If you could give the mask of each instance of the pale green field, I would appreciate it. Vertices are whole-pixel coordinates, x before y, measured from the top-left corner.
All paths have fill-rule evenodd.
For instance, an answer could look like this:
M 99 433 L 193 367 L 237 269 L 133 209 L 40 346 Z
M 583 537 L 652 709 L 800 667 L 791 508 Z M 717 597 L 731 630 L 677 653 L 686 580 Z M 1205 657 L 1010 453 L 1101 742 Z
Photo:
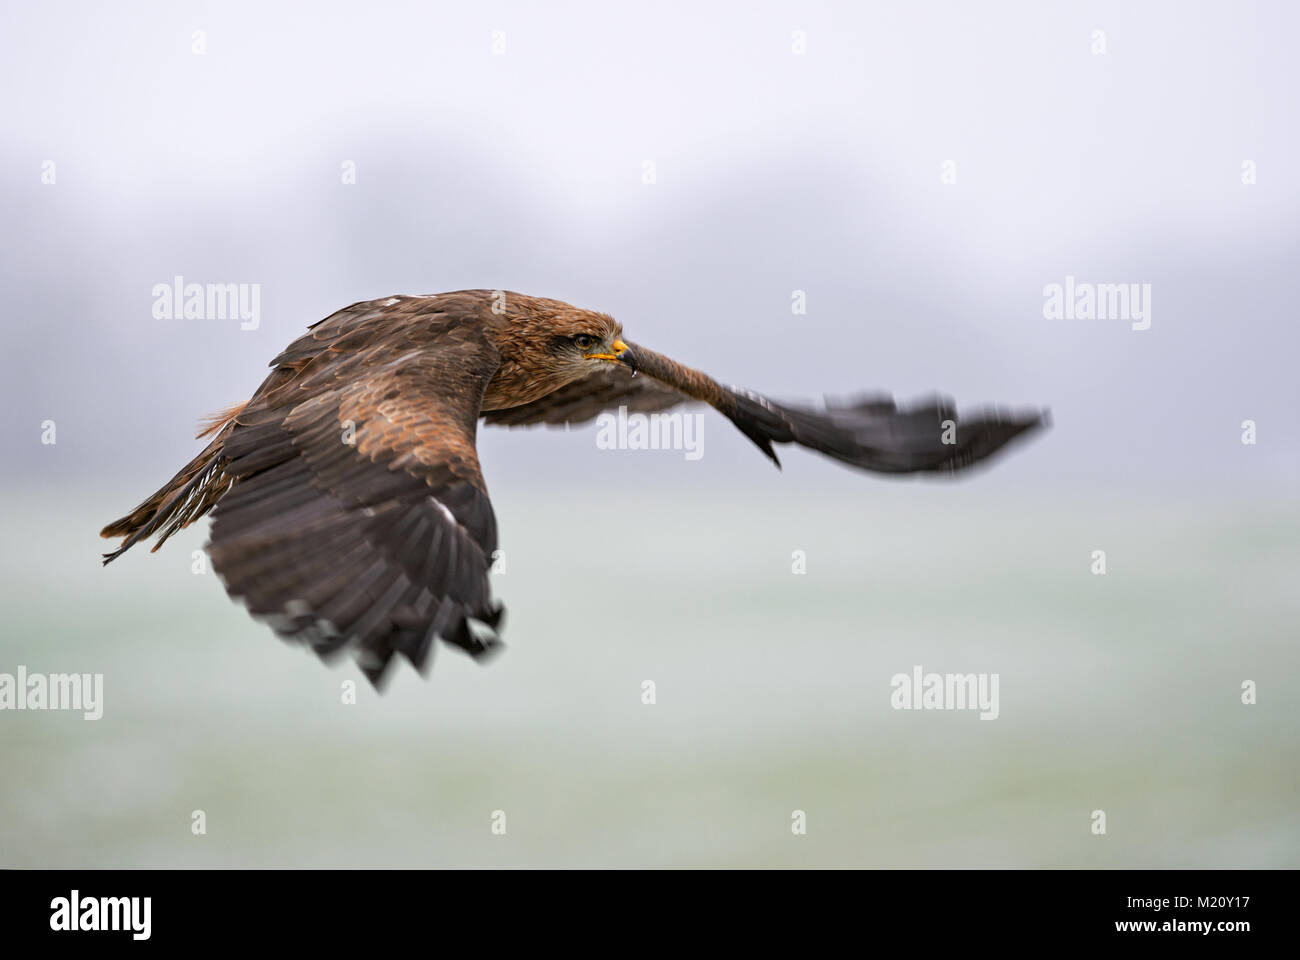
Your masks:
M 190 531 L 153 556 L 137 551 L 103 571 L 95 530 L 142 489 L 92 503 L 26 491 L 7 494 L 10 532 L 2 573 L 5 622 L 0 671 L 103 671 L 106 714 L 96 723 L 68 713 L 1 713 L 0 867 L 295 866 L 1300 867 L 1299 518 L 1293 504 L 1042 502 L 990 501 L 991 488 L 873 484 L 851 500 L 840 491 L 807 503 L 772 483 L 742 498 L 698 494 L 626 499 L 597 491 L 591 515 L 635 518 L 617 534 L 515 484 L 494 487 L 508 564 L 496 587 L 509 608 L 505 653 L 485 668 L 442 648 L 427 681 L 405 667 L 382 698 L 362 685 L 357 706 L 341 704 L 340 683 L 361 676 L 347 661 L 331 669 L 280 641 L 226 598 L 215 576 L 190 573 L 206 531 Z M 999 673 L 1001 718 L 980 722 L 974 713 L 892 711 L 888 678 L 916 664 L 935 671 Z M 1089 574 L 1089 553 L 1107 549 L 1109 574 Z M 791 550 L 807 551 L 808 575 L 790 574 Z M 1258 682 L 1258 705 L 1240 704 L 1242 680 Z M 1092 836 L 1089 814 L 1106 810 L 1108 834 Z M 190 813 L 206 811 L 208 835 L 192 836 Z M 807 811 L 808 835 L 791 834 L 794 809 Z M 506 811 L 507 835 L 490 832 L 492 811 Z M 657 704 L 641 704 L 643 680 L 656 681 Z

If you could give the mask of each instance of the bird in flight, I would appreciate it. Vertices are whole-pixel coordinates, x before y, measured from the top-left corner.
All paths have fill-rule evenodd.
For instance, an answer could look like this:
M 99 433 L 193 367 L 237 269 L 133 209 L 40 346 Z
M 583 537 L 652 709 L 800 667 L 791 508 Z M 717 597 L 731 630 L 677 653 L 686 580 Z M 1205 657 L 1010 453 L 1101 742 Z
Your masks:
M 248 401 L 212 417 L 200 436 L 213 438 L 199 454 L 130 514 L 103 527 L 103 538 L 125 538 L 106 564 L 143 539 L 157 535 L 154 551 L 173 534 L 211 511 L 209 558 L 229 593 L 286 639 L 305 643 L 325 660 L 350 649 L 369 680 L 378 687 L 396 653 L 423 671 L 436 638 L 480 658 L 498 645 L 504 608 L 492 599 L 488 576 L 498 544 L 496 523 L 476 452 L 477 422 L 510 426 L 584 424 L 610 409 L 651 414 L 685 403 L 707 403 L 728 419 L 779 467 L 773 444 L 799 444 L 861 470 L 886 474 L 953 473 L 984 460 L 1013 440 L 1046 424 L 1046 414 L 989 409 L 959 419 L 950 401 L 938 397 L 904 409 L 882 396 L 827 403 L 824 408 L 780 403 L 720 382 L 624 338 L 614 318 L 554 300 L 498 291 L 472 290 L 428 296 L 398 296 L 353 304 L 315 324 L 271 362 L 272 371 Z

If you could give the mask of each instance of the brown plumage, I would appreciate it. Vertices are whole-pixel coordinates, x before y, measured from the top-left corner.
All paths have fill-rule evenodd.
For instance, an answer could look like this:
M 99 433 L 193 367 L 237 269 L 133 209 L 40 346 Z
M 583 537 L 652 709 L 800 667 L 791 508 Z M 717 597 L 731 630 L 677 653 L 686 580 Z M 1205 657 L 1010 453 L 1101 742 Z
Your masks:
M 950 401 L 938 399 L 901 410 L 885 396 L 830 403 L 825 409 L 777 404 L 759 395 L 726 386 L 652 351 L 621 340 L 622 328 L 612 318 L 552 300 L 480 290 L 421 297 L 400 296 L 354 304 L 317 323 L 271 362 L 272 372 L 248 401 L 214 416 L 200 436 L 213 436 L 201 453 L 131 514 L 103 528 L 101 536 L 125 538 L 105 564 L 141 540 L 157 534 L 156 550 L 170 535 L 212 511 L 210 556 L 228 591 L 287 638 L 307 643 L 324 658 L 350 648 L 376 685 L 396 652 L 423 669 L 436 637 L 479 657 L 496 645 L 503 608 L 492 599 L 487 576 L 497 544 L 496 523 L 475 450 L 476 423 L 517 425 L 583 423 L 612 408 L 649 413 L 687 402 L 705 402 L 725 415 L 774 462 L 776 443 L 797 443 L 864 470 L 888 473 L 954 472 L 986 458 L 1016 437 L 1044 424 L 1044 415 L 989 410 L 958 421 Z

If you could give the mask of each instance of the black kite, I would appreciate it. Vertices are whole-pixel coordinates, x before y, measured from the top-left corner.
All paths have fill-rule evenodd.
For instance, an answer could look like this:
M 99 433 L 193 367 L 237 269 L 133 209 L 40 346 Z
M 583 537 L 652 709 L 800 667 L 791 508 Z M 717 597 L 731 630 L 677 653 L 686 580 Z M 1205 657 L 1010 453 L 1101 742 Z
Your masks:
M 173 533 L 212 511 L 209 554 L 228 591 L 285 638 L 306 642 L 324 658 L 350 647 L 370 680 L 377 685 L 395 652 L 422 669 L 436 637 L 479 657 L 495 646 L 503 609 L 491 599 L 488 576 L 498 532 L 475 449 L 476 424 L 584 424 L 610 408 L 647 413 L 697 401 L 719 410 L 779 466 L 772 444 L 797 443 L 860 469 L 891 474 L 956 472 L 985 459 L 1016 437 L 1045 424 L 1044 414 L 989 410 L 959 420 L 950 401 L 935 399 L 905 410 L 881 397 L 810 407 L 776 403 L 751 392 L 727 386 L 641 346 L 623 342 L 621 325 L 610 317 L 553 300 L 482 290 L 427 296 L 400 296 L 354 304 L 317 323 L 272 361 L 272 372 L 247 402 L 223 413 L 200 436 L 215 434 L 205 449 L 137 510 L 103 528 L 102 536 L 126 538 L 105 564 L 141 540 L 158 533 L 156 549 Z

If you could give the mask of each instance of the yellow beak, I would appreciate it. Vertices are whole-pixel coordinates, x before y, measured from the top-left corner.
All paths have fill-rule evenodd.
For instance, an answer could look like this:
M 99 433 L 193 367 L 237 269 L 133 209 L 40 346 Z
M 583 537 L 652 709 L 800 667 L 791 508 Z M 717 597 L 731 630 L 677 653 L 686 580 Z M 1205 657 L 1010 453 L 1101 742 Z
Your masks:
M 623 363 L 631 367 L 635 373 L 636 365 L 635 354 L 623 340 L 616 340 L 611 346 L 613 353 L 600 353 L 584 354 L 585 359 L 597 359 Z

